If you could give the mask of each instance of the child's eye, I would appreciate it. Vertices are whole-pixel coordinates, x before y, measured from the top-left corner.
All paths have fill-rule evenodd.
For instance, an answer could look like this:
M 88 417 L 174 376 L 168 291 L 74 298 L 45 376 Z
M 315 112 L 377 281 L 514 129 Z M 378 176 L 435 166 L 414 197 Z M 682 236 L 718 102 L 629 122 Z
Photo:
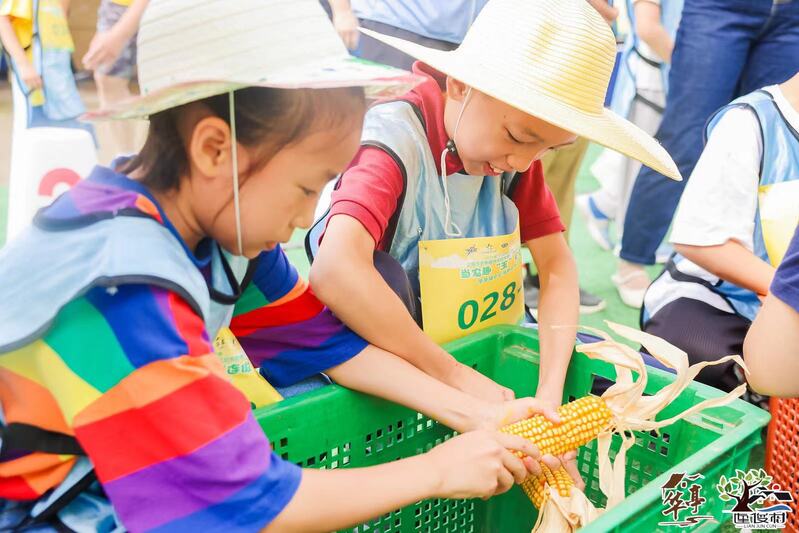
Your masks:
M 317 194 L 316 191 L 300 186 L 300 188 L 305 195 L 309 197 L 313 196 Z
M 515 143 L 519 144 L 523 144 L 520 140 L 516 139 L 510 131 L 506 127 L 506 132 L 509 139 Z

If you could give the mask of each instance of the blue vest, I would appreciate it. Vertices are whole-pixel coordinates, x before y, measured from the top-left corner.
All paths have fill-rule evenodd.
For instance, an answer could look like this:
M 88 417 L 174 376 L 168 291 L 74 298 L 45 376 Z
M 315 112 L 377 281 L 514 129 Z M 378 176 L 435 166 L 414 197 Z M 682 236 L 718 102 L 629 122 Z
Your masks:
M 637 68 L 654 68 L 660 70 L 664 95 L 668 94 L 668 80 L 670 64 L 661 62 L 649 56 L 644 50 L 645 46 L 635 32 L 635 24 L 634 7 L 631 1 L 627 0 L 627 11 L 631 26 L 630 31 L 626 39 L 620 61 L 619 71 L 615 82 L 611 104 L 611 109 L 621 116 L 627 117 L 634 99 L 641 96 L 637 94 L 636 69 L 632 65 L 633 61 L 639 61 Z M 675 38 L 681 17 L 683 5 L 683 0 L 662 0 L 660 7 L 661 11 L 661 23 L 671 37 Z
M 61 309 L 93 288 L 144 283 L 161 287 L 177 293 L 203 318 L 210 339 L 214 339 L 219 328 L 229 323 L 236 299 L 240 293 L 239 280 L 243 279 L 249 264 L 245 258 L 227 256 L 215 243 L 212 248 L 210 286 L 187 254 L 178 238 L 159 222 L 139 212 L 90 215 L 64 221 L 48 218 L 45 208 L 37 214 L 33 225 L 0 250 L 0 315 L 0 355 L 20 348 L 42 337 L 50 327 Z M 105 498 L 85 489 L 58 512 L 61 519 L 93 530 L 114 528 L 113 510 Z M 90 479 L 92 464 L 84 457 L 80 456 L 64 482 L 37 502 L 31 512 L 34 517 L 59 501 L 59 497 L 69 489 Z M 0 407 L 0 429 L 4 421 Z
M 78 120 L 86 111 L 80 96 L 71 67 L 72 53 L 67 50 L 44 49 L 41 42 L 39 26 L 40 11 L 39 0 L 33 0 L 32 10 L 33 16 L 33 32 L 31 44 L 32 65 L 42 78 L 44 99 L 43 105 L 35 106 L 31 104 L 30 97 L 31 92 L 19 75 L 19 69 L 11 57 L 7 54 L 8 60 L 12 67 L 12 72 L 20 89 L 25 96 L 27 127 L 54 127 L 82 129 L 88 131 L 96 141 L 93 124 Z
M 0 298 L 7 303 L 0 307 L 0 353 L 15 350 L 41 337 L 49 328 L 59 311 L 68 303 L 82 296 L 92 288 L 135 283 L 151 284 L 176 292 L 203 318 L 210 338 L 214 337 L 218 329 L 229 322 L 239 287 L 233 280 L 242 278 L 247 267 L 246 259 L 234 258 L 230 266 L 217 246 L 213 246 L 212 269 L 212 287 L 208 286 L 203 276 L 187 255 L 176 237 L 160 223 L 147 217 L 118 215 L 78 226 L 61 228 L 44 222 L 42 216 L 37 216 L 37 222 L 0 251 Z
M 437 165 L 440 155 L 432 153 L 420 112 L 410 103 L 398 100 L 374 106 L 366 113 L 361 144 L 378 148 L 386 152 L 398 163 L 404 180 L 404 191 L 398 203 L 397 209 L 386 232 L 391 240 L 386 251 L 403 266 L 418 296 L 419 241 L 451 238 L 445 232 L 446 217 L 443 186 Z M 462 230 L 462 237 L 483 237 L 509 234 L 515 230 L 519 221 L 518 210 L 509 196 L 514 185 L 514 174 L 508 173 L 498 176 L 478 176 L 457 173 L 447 176 L 451 207 L 451 220 Z M 309 257 L 315 256 L 319 237 L 324 229 L 328 215 L 324 215 L 311 230 L 307 243 Z
M 755 293 L 712 275 L 678 254 L 674 254 L 662 275 L 655 281 L 647 292 L 642 312 L 644 323 L 668 302 L 687 295 L 752 320 L 760 309 L 761 302 Z M 771 94 L 763 90 L 758 90 L 735 100 L 715 113 L 709 120 L 705 129 L 706 140 L 725 112 L 735 108 L 749 109 L 756 115 L 762 135 L 762 150 L 760 166 L 760 187 L 799 179 L 799 133 L 785 120 Z M 761 222 L 758 208 L 753 236 L 754 254 L 766 262 L 770 262 L 764 242 Z

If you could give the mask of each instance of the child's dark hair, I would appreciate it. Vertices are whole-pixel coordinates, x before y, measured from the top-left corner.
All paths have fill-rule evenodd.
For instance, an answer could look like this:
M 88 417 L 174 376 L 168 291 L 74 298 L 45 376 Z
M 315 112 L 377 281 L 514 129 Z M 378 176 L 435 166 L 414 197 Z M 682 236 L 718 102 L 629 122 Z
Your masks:
M 251 87 L 235 91 L 236 134 L 240 144 L 253 150 L 255 164 L 250 168 L 250 172 L 259 170 L 282 148 L 301 139 L 313 131 L 337 126 L 351 120 L 360 119 L 365 109 L 364 94 L 362 88 L 308 89 L 282 89 Z M 141 173 L 140 182 L 154 190 L 163 192 L 178 188 L 180 177 L 188 172 L 189 166 L 186 148 L 178 129 L 181 116 L 189 106 L 203 104 L 215 115 L 229 123 L 229 95 L 227 93 L 163 111 L 151 116 L 147 138 L 142 150 L 119 169 L 127 175 L 138 169 Z

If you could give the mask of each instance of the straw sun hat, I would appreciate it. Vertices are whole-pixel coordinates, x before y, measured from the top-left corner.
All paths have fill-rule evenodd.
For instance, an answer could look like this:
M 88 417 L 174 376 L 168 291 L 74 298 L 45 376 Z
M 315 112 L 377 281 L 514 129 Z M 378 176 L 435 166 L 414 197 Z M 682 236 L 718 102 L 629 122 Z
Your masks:
M 138 34 L 138 73 L 141 95 L 109 108 L 88 114 L 89 119 L 116 119 L 143 118 L 166 109 L 249 86 L 284 88 L 322 88 L 362 86 L 370 97 L 403 94 L 422 79 L 401 70 L 351 57 L 317 0 L 152 0 L 143 16 Z
M 616 56 L 616 41 L 608 25 L 586 0 L 489 0 L 456 50 L 442 51 L 429 48 L 401 39 L 362 29 L 364 33 L 389 45 L 474 88 L 524 112 L 629 156 L 673 179 L 680 180 L 681 176 L 672 158 L 652 137 L 636 126 L 605 108 L 604 100 Z

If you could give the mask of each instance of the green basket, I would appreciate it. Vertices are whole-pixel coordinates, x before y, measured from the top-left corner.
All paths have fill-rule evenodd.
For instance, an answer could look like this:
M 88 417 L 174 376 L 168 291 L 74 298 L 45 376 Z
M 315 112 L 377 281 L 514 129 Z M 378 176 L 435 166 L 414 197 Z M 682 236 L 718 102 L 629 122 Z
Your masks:
M 679 531 L 714 531 L 728 515 L 721 514 L 724 506 L 715 489 L 719 477 L 747 467 L 751 449 L 762 441 L 760 429 L 768 423 L 768 413 L 738 399 L 730 405 L 708 409 L 662 429 L 659 434 L 636 433 L 636 443 L 628 452 L 626 462 L 627 500 L 581 530 L 588 532 L 642 532 L 667 531 L 657 523 L 668 520 L 662 513 L 661 487 L 673 472 L 702 473 L 702 496 L 708 499 L 698 512 L 713 515 L 716 520 Z M 406 408 L 336 386 L 328 386 L 256 411 L 255 415 L 279 455 L 303 467 L 330 468 L 370 466 L 422 453 L 453 436 L 454 431 Z M 357 533 L 432 532 L 473 532 L 530 533 L 537 513 L 518 486 L 491 501 L 431 499 L 386 514 L 350 530 Z M 460 360 L 515 391 L 518 397 L 533 394 L 538 380 L 539 346 L 537 330 L 501 325 L 449 344 L 446 348 Z M 575 353 L 565 383 L 565 401 L 589 395 L 595 377 L 615 378 L 613 366 Z M 594 505 L 604 505 L 605 500 L 599 488 L 595 442 L 579 449 L 578 464 L 587 486 L 585 492 Z M 694 382 L 659 416 L 667 418 L 709 397 L 720 396 L 720 391 Z M 672 374 L 650 368 L 646 393 L 657 391 L 673 379 Z M 614 449 L 618 449 L 620 439 L 614 438 Z

